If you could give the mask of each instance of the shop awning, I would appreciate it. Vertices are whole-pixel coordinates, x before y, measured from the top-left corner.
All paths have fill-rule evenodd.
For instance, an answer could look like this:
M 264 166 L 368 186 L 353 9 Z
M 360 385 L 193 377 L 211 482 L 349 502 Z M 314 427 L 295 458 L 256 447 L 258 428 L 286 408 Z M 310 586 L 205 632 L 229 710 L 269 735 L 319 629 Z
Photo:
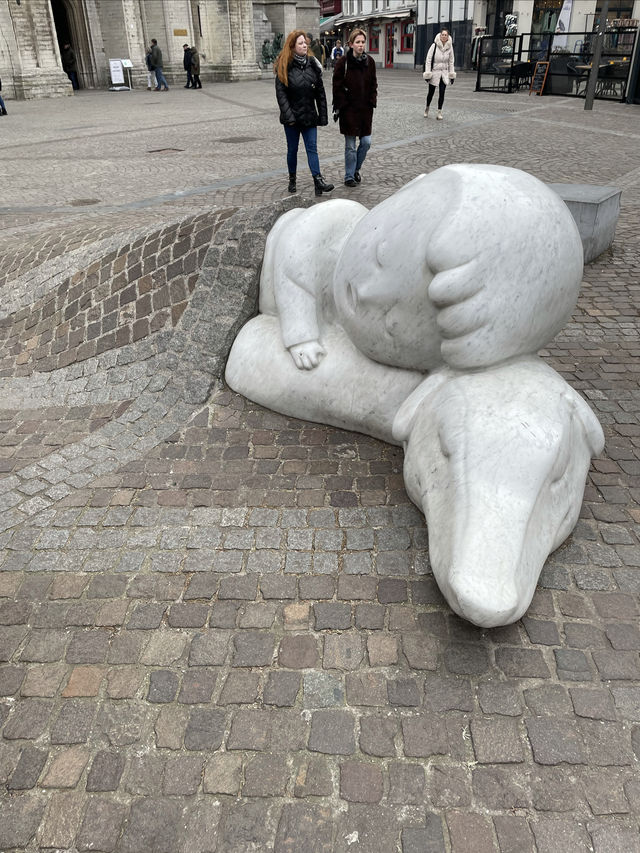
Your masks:
M 373 12 L 354 16 L 337 16 L 338 19 L 334 21 L 334 26 L 339 26 L 347 24 L 371 21 L 375 19 L 396 20 L 408 18 L 416 12 L 416 7 L 408 7 L 410 8 L 388 10 L 390 9 L 379 9 Z
M 336 26 L 336 22 L 342 17 L 341 13 L 328 17 L 324 18 L 320 20 L 319 28 L 321 33 L 332 30 Z

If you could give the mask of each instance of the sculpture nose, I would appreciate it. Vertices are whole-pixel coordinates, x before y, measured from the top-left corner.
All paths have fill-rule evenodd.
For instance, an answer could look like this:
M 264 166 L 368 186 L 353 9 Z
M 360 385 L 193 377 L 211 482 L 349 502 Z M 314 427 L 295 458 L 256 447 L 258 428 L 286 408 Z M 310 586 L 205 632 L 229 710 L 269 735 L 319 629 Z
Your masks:
M 448 580 L 450 592 L 449 602 L 456 613 L 471 622 L 483 628 L 492 628 L 512 623 L 521 615 L 522 597 L 518 592 L 514 583 L 506 579 L 499 584 L 475 583 L 474 574 L 478 571 L 461 565 L 451 569 Z

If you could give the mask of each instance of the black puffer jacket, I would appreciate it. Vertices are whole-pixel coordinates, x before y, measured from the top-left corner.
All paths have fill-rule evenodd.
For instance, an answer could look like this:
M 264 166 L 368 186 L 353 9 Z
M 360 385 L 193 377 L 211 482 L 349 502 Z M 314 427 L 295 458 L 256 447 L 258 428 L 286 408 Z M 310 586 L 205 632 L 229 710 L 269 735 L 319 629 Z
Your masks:
M 288 67 L 288 86 L 284 85 L 277 76 L 275 82 L 277 99 L 280 110 L 280 122 L 285 125 L 296 126 L 302 128 L 328 125 L 327 101 L 322 79 L 322 69 L 315 57 L 307 57 L 306 63 L 302 66 L 294 60 Z

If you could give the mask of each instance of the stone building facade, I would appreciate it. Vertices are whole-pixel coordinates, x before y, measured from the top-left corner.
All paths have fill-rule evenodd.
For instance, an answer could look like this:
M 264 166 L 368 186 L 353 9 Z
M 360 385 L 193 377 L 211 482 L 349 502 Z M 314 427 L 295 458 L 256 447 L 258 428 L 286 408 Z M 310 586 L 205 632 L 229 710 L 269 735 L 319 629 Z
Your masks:
M 259 60 L 261 43 L 281 32 L 286 33 L 297 26 L 317 33 L 319 18 L 318 0 L 0 0 L 0 74 L 4 97 L 21 99 L 67 95 L 72 93 L 71 83 L 62 69 L 61 50 L 66 41 L 72 45 L 77 61 L 80 88 L 107 88 L 110 84 L 110 59 L 130 59 L 133 87 L 146 85 L 145 51 L 152 38 L 156 38 L 163 53 L 165 75 L 170 83 L 183 80 L 183 43 L 196 46 L 201 58 L 201 78 L 207 80 L 231 80 L 254 79 L 260 75 Z

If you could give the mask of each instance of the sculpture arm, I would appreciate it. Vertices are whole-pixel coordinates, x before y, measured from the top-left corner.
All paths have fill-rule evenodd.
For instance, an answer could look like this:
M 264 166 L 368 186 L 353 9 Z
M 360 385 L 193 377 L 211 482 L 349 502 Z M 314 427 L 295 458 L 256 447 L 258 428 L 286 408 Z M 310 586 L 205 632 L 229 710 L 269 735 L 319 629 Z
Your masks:
M 283 344 L 289 351 L 298 369 L 311 369 L 318 364 L 325 351 L 319 341 L 319 331 L 316 310 L 316 297 L 314 292 L 283 273 L 276 278 L 274 292 Z

